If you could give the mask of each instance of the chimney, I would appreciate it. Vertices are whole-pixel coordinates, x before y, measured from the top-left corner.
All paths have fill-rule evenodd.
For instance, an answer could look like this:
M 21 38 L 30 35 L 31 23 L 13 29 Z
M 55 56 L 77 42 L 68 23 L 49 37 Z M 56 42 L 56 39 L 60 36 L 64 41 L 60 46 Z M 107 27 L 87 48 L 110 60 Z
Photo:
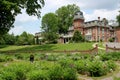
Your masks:
M 99 22 L 100 21 L 100 17 L 98 17 Z

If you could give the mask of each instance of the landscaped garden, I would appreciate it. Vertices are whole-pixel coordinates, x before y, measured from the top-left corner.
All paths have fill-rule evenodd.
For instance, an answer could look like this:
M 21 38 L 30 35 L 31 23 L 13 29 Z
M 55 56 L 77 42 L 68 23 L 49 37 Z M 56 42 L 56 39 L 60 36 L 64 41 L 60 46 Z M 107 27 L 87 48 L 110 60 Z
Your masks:
M 5 46 L 0 48 L 1 53 L 3 51 L 8 52 L 12 50 L 16 51 L 17 52 L 13 54 L 9 53 L 4 53 L 4 52 L 0 54 L 0 80 L 79 80 L 83 79 L 80 77 L 84 76 L 88 78 L 89 78 L 100 80 L 100 79 L 105 77 L 106 76 L 113 76 L 114 79 L 118 80 L 120 79 L 115 76 L 112 75 L 120 71 L 119 66 L 120 56 L 120 52 L 112 52 L 107 54 L 104 52 L 100 52 L 97 54 L 92 54 L 74 53 L 49 53 L 50 50 L 73 50 L 77 48 L 79 50 L 85 50 L 92 49 L 92 47 L 93 43 L 82 43 L 76 44 L 72 43 L 74 44 L 60 44 L 50 45 L 50 44 L 30 46 Z M 34 61 L 33 63 L 29 61 L 30 55 L 33 54 L 34 56 Z M 37 52 L 35 51 L 37 50 L 45 50 L 49 51 L 47 53 Z M 32 50 L 30 49 L 34 50 L 34 53 L 29 53 L 31 52 L 25 53 L 24 52 L 24 51 L 28 50 Z M 22 50 L 23 52 L 19 52 L 19 50 Z M 84 47 L 81 47 L 82 46 Z

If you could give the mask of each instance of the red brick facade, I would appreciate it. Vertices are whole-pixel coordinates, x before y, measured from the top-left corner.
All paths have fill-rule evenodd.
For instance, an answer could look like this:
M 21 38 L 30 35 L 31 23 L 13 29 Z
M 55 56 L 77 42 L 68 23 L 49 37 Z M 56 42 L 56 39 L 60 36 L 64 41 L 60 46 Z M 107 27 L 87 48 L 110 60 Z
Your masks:
M 116 33 L 116 42 L 120 42 L 120 28 L 116 28 L 115 35 Z

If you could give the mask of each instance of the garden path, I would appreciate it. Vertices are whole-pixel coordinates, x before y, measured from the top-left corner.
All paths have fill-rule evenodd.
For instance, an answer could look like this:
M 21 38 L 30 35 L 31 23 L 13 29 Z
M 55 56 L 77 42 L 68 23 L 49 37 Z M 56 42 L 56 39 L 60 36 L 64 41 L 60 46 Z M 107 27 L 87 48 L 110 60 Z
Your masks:
M 98 46 L 98 49 L 105 50 L 105 48 L 102 48 Z M 94 47 L 97 46 L 95 45 L 99 43 L 94 43 L 92 46 Z

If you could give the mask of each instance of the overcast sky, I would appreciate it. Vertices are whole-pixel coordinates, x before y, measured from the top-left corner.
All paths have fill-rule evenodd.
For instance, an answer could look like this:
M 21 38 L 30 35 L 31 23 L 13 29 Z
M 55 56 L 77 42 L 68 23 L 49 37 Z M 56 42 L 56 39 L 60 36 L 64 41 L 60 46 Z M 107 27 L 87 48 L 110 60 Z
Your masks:
M 85 21 L 88 21 L 98 19 L 96 18 L 101 17 L 101 19 L 103 18 L 107 18 L 109 20 L 115 20 L 117 15 L 119 14 L 118 12 L 120 9 L 120 0 L 45 0 L 45 5 L 42 9 L 41 12 L 41 16 L 43 16 L 47 13 L 52 12 L 54 13 L 56 10 L 62 6 L 70 4 L 75 4 L 81 8 L 79 9 L 83 12 L 85 19 Z M 16 18 L 16 20 L 14 24 L 15 27 L 10 30 L 9 33 L 13 33 L 12 32 L 16 35 L 18 35 L 22 33 L 24 31 L 29 32 L 27 33 L 36 34 L 34 33 L 39 32 L 41 31 L 40 27 L 41 25 L 41 21 L 42 17 L 41 19 L 37 19 L 37 17 L 33 16 L 29 16 L 24 12 L 26 11 L 22 10 L 22 14 L 18 15 Z

